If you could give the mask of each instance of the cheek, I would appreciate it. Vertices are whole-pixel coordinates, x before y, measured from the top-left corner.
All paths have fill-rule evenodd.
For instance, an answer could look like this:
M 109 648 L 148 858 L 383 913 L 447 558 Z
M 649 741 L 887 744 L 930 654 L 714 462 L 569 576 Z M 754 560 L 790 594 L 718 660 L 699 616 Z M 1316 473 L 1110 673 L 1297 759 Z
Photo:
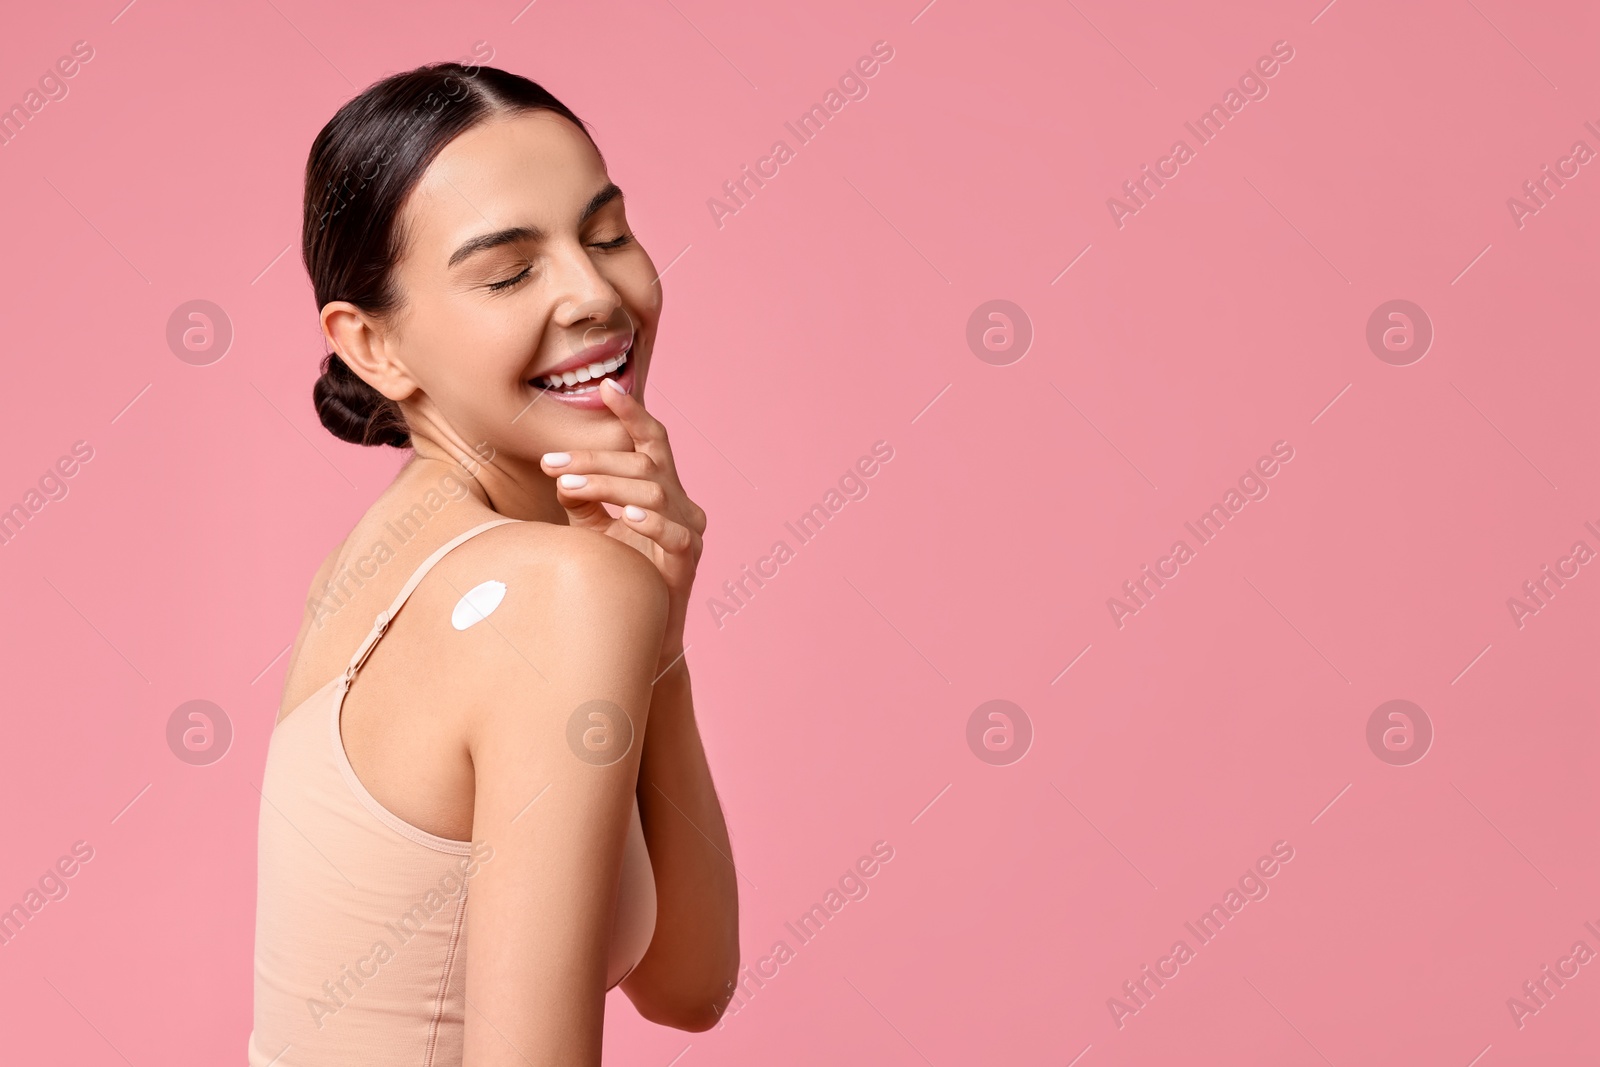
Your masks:
M 525 376 L 536 360 L 540 342 L 535 318 L 499 309 L 469 308 L 459 305 L 436 309 L 428 316 L 425 332 L 421 327 L 423 316 L 419 313 L 415 320 L 418 328 L 406 338 L 407 348 L 421 364 L 420 373 L 433 383 L 442 400 L 449 398 L 455 405 L 479 406 L 490 402 L 491 394 L 525 391 Z
M 433 349 L 464 368 L 491 379 L 510 375 L 517 376 L 533 364 L 540 347 L 541 333 L 549 312 L 535 295 L 523 290 L 483 299 L 472 293 L 459 294 L 442 307 L 430 329 Z
M 448 332 L 437 338 L 432 349 L 436 359 L 448 362 L 445 372 L 472 392 L 479 393 L 490 383 L 519 382 L 532 364 L 537 340 L 484 322 L 462 322 L 459 329 Z
M 658 278 L 657 269 L 651 258 L 641 249 L 639 255 L 612 279 L 612 284 L 630 310 L 645 320 L 646 324 L 653 325 L 661 310 L 663 301 L 663 283 Z

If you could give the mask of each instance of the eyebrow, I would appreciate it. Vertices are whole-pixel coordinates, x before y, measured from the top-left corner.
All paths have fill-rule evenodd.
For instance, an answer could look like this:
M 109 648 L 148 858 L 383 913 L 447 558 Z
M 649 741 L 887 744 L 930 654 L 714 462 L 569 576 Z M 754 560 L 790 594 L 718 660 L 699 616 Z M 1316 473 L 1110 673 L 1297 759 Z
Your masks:
M 471 238 L 458 247 L 451 255 L 447 263 L 447 269 L 480 252 L 507 244 L 524 240 L 539 241 L 548 236 L 541 228 L 530 226 L 514 226 Z M 609 182 L 590 199 L 577 218 L 580 226 L 610 201 L 623 196 L 622 190 L 614 183 Z

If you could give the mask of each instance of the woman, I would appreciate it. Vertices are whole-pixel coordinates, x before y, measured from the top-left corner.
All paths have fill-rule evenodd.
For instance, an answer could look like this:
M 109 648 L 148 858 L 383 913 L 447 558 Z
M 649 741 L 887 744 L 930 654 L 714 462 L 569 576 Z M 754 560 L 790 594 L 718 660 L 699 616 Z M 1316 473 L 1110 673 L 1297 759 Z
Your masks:
M 307 165 L 303 252 L 330 347 L 314 396 L 323 425 L 346 441 L 410 449 L 413 455 L 313 579 L 262 784 L 251 1066 L 599 1064 L 605 992 L 619 984 L 645 1019 L 690 1031 L 710 1028 L 729 999 L 738 965 L 736 883 L 726 831 L 695 723 L 682 633 L 706 516 L 681 489 L 664 429 L 641 404 L 661 308 L 661 286 L 583 122 L 536 83 L 494 68 L 436 64 L 384 79 L 344 105 L 315 139 Z

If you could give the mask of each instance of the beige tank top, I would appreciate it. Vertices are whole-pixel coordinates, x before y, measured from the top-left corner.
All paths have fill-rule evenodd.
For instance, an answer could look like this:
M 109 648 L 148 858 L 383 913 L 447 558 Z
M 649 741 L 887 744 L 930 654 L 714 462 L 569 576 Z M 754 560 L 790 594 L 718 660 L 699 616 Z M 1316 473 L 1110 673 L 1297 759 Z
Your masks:
M 342 744 L 339 721 L 343 699 L 361 665 L 416 586 L 445 553 L 480 532 L 519 519 L 496 519 L 468 530 L 441 546 L 420 565 L 370 631 L 343 674 L 331 679 L 277 724 L 270 738 L 261 792 L 254 964 L 253 1026 L 248 1045 L 248 1067 L 459 1067 L 462 1061 L 467 908 L 472 877 L 493 855 L 488 844 L 441 838 L 401 819 L 378 802 L 357 778 Z M 635 799 L 625 847 L 608 963 L 607 989 L 614 988 L 637 965 L 653 936 L 656 913 L 654 878 Z

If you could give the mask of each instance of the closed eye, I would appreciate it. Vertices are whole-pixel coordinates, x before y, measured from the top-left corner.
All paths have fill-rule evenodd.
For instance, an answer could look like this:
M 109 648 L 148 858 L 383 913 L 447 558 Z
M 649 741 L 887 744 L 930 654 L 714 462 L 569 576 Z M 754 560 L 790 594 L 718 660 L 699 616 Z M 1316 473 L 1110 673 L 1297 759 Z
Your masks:
M 531 272 L 532 268 L 531 264 L 514 277 L 497 282 L 491 283 L 486 287 L 493 291 L 499 291 L 511 288 L 524 280 Z
M 492 291 L 502 291 L 515 287 L 527 278 L 531 272 L 533 266 L 530 264 L 513 277 L 486 285 Z M 633 240 L 633 235 L 626 233 L 610 240 L 593 244 L 592 247 L 608 250 L 614 250 L 625 246 Z

